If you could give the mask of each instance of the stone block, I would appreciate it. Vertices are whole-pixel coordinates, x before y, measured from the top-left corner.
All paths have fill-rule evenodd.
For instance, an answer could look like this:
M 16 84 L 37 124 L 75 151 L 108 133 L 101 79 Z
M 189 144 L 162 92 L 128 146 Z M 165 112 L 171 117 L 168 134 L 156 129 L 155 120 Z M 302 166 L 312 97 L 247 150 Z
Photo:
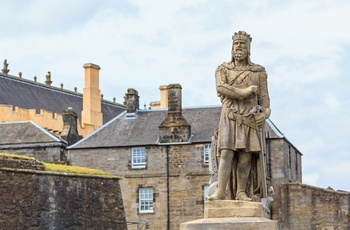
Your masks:
M 208 218 L 200 219 L 180 224 L 180 230 L 219 230 L 217 229 L 224 230 L 238 229 L 241 230 L 267 230 L 265 229 L 274 230 L 278 230 L 278 222 L 269 219 L 256 217 L 232 217 L 230 218 Z
M 214 201 L 207 201 L 206 203 L 206 207 L 204 211 L 204 218 L 217 218 L 238 217 L 266 217 L 266 213 L 264 212 L 262 208 L 262 204 L 259 202 L 252 202 L 232 200 L 218 200 Z

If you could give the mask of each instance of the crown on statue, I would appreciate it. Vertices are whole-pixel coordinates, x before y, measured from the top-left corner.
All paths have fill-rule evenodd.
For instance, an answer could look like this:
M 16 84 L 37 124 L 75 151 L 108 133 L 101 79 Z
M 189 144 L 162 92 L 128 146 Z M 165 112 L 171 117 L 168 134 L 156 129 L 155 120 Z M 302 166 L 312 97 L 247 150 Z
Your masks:
M 235 32 L 233 36 L 232 35 L 232 39 L 233 41 L 238 40 L 243 40 L 249 42 L 253 41 L 252 40 L 251 36 L 249 35 L 251 34 L 249 34 L 244 31 L 238 31 L 240 32 Z

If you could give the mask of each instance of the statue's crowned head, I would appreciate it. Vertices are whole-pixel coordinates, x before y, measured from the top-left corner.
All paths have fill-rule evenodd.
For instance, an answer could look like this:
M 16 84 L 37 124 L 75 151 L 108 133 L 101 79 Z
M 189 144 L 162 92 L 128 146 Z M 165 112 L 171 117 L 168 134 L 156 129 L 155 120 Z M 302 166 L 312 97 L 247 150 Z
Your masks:
M 252 38 L 251 37 L 247 32 L 243 31 L 238 31 L 237 33 L 236 31 L 232 37 L 233 42 L 232 47 L 232 52 L 231 50 L 232 56 L 232 61 L 234 61 L 235 57 L 235 55 L 237 59 L 237 56 L 244 55 L 244 58 L 247 58 L 248 63 L 250 63 L 250 57 L 249 59 L 250 54 L 250 50 Z M 238 47 L 234 44 L 237 44 L 237 42 L 244 42 L 246 46 L 242 47 Z M 243 55 L 242 53 L 243 51 Z

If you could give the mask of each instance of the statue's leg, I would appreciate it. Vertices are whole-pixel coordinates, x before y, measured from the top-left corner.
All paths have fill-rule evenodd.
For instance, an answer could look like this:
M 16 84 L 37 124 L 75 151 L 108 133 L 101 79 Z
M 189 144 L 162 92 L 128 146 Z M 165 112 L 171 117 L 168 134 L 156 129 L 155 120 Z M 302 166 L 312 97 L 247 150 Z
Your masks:
M 238 200 L 251 201 L 252 199 L 247 196 L 246 192 L 246 188 L 249 176 L 251 170 L 251 166 L 252 154 L 247 152 L 242 152 L 238 154 L 237 174 L 237 190 L 236 199 Z
M 225 191 L 226 189 L 227 184 L 230 177 L 231 171 L 232 162 L 234 154 L 232 150 L 230 150 L 224 149 L 226 150 L 221 150 L 221 157 L 218 170 L 218 187 L 216 191 L 212 195 L 208 197 L 208 200 L 221 200 L 225 199 L 226 195 Z

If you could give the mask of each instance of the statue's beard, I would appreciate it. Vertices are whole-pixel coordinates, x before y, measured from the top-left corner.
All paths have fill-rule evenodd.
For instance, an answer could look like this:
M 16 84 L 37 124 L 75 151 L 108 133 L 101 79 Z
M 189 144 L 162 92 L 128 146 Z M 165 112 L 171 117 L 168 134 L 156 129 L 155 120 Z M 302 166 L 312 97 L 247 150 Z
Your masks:
M 244 60 L 247 58 L 248 52 L 245 50 L 237 49 L 239 50 L 236 50 L 232 51 L 232 54 L 234 59 L 239 61 Z

